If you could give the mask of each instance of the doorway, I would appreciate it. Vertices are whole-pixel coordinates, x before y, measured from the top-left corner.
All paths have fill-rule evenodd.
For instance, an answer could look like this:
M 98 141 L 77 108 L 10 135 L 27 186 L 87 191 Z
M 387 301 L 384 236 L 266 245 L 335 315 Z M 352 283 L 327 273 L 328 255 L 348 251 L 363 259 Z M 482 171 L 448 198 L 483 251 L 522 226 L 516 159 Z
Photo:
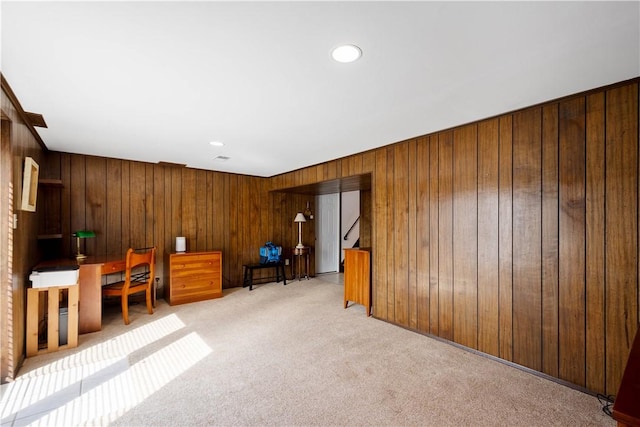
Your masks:
M 316 251 L 315 249 L 316 274 L 335 272 L 339 270 L 340 248 L 339 236 L 340 228 L 340 202 L 339 193 L 316 196 Z

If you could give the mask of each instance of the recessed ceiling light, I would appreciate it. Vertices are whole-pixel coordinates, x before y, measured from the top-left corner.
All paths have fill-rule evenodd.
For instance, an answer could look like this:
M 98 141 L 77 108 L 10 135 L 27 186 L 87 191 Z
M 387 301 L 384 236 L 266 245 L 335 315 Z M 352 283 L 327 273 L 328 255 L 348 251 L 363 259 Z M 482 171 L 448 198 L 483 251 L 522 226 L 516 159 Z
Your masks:
M 344 63 L 354 62 L 361 57 L 362 53 L 361 49 L 357 46 L 348 44 L 346 45 L 338 46 L 332 51 L 332 55 L 333 59 L 339 62 Z
M 213 146 L 220 147 L 224 146 L 224 143 L 219 141 L 211 141 L 210 144 L 211 145 Z

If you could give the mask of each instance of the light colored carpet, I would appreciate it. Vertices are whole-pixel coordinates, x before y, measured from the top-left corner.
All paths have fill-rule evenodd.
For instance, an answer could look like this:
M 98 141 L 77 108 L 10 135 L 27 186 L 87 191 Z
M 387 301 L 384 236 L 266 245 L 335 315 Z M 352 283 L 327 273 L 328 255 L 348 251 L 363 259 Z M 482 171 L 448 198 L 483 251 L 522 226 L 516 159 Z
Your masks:
M 287 286 L 271 284 L 225 290 L 224 298 L 172 307 L 159 300 L 154 316 L 147 315 L 143 306 L 133 306 L 130 326 L 124 326 L 118 309 L 105 311 L 103 331 L 81 336 L 79 348 L 27 359 L 20 373 L 22 380 L 37 384 L 45 376 L 71 379 L 56 394 L 57 398 L 24 396 L 35 386 L 4 388 L 3 424 L 161 426 L 229 425 L 254 426 L 344 426 L 511 425 L 614 426 L 614 421 L 602 412 L 600 402 L 592 396 L 436 340 L 366 316 L 363 307 L 355 304 L 343 310 L 341 285 L 321 276 L 312 280 L 290 281 Z M 24 399 L 22 406 L 6 401 L 6 395 L 15 400 Z M 76 367 L 80 373 L 69 373 Z

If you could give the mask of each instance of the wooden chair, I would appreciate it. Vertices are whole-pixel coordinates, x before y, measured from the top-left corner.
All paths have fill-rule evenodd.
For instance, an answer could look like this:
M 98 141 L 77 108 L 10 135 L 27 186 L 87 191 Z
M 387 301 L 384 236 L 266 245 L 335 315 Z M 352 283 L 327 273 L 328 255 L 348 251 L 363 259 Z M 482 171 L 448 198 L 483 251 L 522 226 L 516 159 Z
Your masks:
M 128 325 L 130 322 L 128 314 L 128 296 L 134 294 L 144 292 L 146 293 L 146 304 L 148 313 L 153 315 L 152 294 L 153 281 L 155 276 L 155 258 L 156 248 L 152 247 L 147 251 L 143 253 L 138 253 L 132 248 L 128 249 L 126 256 L 126 261 L 125 280 L 111 284 L 102 287 L 102 293 L 103 297 L 110 296 L 120 296 L 124 323 Z

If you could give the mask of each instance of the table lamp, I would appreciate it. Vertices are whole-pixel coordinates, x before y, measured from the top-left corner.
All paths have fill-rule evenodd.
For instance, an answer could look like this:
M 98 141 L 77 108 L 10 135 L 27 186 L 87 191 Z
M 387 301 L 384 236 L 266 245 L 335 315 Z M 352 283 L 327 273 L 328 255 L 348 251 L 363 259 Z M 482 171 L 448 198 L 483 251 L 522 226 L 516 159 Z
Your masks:
M 92 238 L 96 236 L 95 232 L 87 230 L 79 230 L 73 233 L 73 237 L 75 237 L 77 242 L 77 251 L 76 258 L 78 261 L 83 260 L 87 257 L 86 256 L 80 252 L 80 239 L 88 238 Z
M 295 223 L 298 223 L 298 243 L 296 247 L 297 248 L 304 248 L 304 246 L 301 241 L 302 225 L 303 222 L 306 222 L 306 220 L 303 214 L 304 213 L 298 212 L 294 220 Z

